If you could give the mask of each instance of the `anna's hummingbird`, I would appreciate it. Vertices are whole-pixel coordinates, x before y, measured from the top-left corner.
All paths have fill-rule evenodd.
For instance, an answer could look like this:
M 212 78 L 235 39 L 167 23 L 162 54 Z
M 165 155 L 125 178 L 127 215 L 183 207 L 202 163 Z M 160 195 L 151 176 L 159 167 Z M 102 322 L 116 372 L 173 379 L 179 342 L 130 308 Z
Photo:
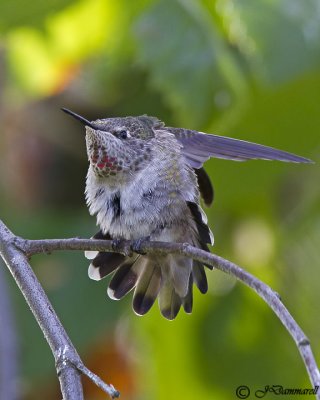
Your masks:
M 145 116 L 99 119 L 91 122 L 71 111 L 63 108 L 62 110 L 82 122 L 86 128 L 86 142 L 89 166 L 86 182 L 86 199 L 90 214 L 97 216 L 97 224 L 101 229 L 93 238 L 138 240 L 145 239 L 168 242 L 185 242 L 209 252 L 208 244 L 213 244 L 213 235 L 207 224 L 207 218 L 199 204 L 200 194 L 208 207 L 213 201 L 213 189 L 208 176 L 201 165 L 211 157 L 241 161 L 251 159 L 276 160 L 299 163 L 310 163 L 310 160 L 293 154 L 262 145 L 181 128 L 167 127 L 155 117 Z M 114 272 L 108 288 L 108 297 L 119 300 L 134 288 L 133 301 L 133 308 L 136 314 L 143 315 L 150 309 L 158 295 L 161 314 L 168 319 L 174 319 L 182 306 L 187 313 L 191 313 L 193 302 L 193 283 L 197 286 L 201 293 L 206 293 L 208 288 L 206 275 L 203 264 L 181 255 L 168 255 L 159 257 L 137 254 L 130 256 L 115 253 L 86 251 L 86 257 L 92 260 L 88 271 L 90 279 L 99 280 Z

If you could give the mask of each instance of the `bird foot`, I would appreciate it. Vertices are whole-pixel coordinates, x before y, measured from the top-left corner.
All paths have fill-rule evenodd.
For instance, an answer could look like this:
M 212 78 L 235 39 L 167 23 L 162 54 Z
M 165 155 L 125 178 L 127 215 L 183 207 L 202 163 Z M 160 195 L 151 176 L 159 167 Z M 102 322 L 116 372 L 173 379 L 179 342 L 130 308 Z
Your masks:
M 112 248 L 114 252 L 123 254 L 126 256 L 130 257 L 132 253 L 131 247 L 130 247 L 124 243 L 127 241 L 125 239 L 117 238 L 112 240 Z
M 146 255 L 147 253 L 141 250 L 141 248 L 146 241 L 147 243 L 150 239 L 150 237 L 143 237 L 133 241 L 131 247 L 132 251 L 141 255 Z

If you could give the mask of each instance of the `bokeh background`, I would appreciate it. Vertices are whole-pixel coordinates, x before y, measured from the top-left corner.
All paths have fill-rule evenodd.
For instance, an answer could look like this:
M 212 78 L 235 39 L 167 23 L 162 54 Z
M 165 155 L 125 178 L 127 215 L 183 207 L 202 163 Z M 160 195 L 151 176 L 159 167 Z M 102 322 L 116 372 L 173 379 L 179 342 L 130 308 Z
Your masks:
M 186 127 L 262 143 L 300 154 L 319 162 L 320 138 L 320 0 L 116 0 L 34 0 L 27 5 L 23 0 L 2 1 L 0 5 L 0 191 L 1 218 L 16 234 L 29 238 L 89 237 L 96 232 L 95 220 L 88 215 L 83 194 L 87 164 L 83 127 L 61 112 L 59 107 L 67 107 L 89 119 L 117 116 L 148 114 L 157 116 L 169 125 Z M 108 299 L 106 293 L 107 281 L 95 282 L 87 278 L 87 262 L 80 251 L 33 257 L 32 265 L 70 336 L 87 365 L 119 389 L 123 399 L 235 399 L 236 386 L 247 385 L 253 390 L 278 383 L 286 387 L 310 387 L 308 377 L 293 341 L 271 310 L 251 290 L 218 271 L 208 273 L 210 290 L 206 296 L 196 293 L 193 315 L 180 314 L 174 322 L 163 320 L 156 305 L 145 317 L 136 317 L 131 310 L 131 295 L 119 303 Z M 241 265 L 274 288 L 311 340 L 316 357 L 320 362 L 320 268 L 320 183 L 319 164 L 299 165 L 264 161 L 236 162 L 211 159 L 206 165 L 215 187 L 214 206 L 206 211 L 217 242 L 212 251 Z M 9 275 L 6 271 L 4 277 L 12 302 L 18 343 L 19 375 L 17 383 L 22 399 L 60 399 L 52 356 L 43 336 Z M 104 399 L 105 395 L 84 378 L 86 399 Z

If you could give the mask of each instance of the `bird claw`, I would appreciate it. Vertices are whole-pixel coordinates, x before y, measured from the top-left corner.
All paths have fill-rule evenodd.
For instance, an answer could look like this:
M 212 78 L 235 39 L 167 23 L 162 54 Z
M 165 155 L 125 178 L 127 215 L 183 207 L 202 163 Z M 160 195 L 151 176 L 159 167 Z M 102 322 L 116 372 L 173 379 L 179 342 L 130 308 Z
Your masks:
M 130 245 L 129 245 L 127 240 L 119 238 L 116 238 L 112 240 L 112 249 L 114 252 L 122 254 L 126 256 L 127 257 L 131 257 L 132 255 L 132 250 Z
M 115 252 L 119 252 L 119 250 L 121 247 L 121 245 L 123 241 L 122 239 L 113 239 L 112 242 L 112 248 Z
M 144 237 L 133 241 L 131 247 L 132 251 L 141 255 L 146 255 L 147 253 L 141 250 L 141 248 L 145 242 L 149 241 L 150 239 L 150 237 Z

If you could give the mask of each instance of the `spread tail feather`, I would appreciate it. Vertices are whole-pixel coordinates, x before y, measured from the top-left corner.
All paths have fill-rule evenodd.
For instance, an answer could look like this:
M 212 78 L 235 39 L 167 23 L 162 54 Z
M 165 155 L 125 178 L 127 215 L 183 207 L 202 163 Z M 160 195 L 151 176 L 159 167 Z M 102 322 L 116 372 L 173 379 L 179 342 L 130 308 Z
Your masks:
M 173 285 L 176 293 L 182 298 L 186 296 L 188 292 L 189 282 L 189 278 L 191 273 L 193 261 L 192 259 L 180 256 L 173 256 L 171 255 L 167 257 L 171 272 L 173 281 Z
M 161 284 L 161 271 L 160 267 L 147 258 L 142 256 L 140 262 L 144 264 L 143 274 L 142 272 L 136 286 L 133 298 L 133 309 L 135 313 L 139 315 L 143 315 L 148 312 L 154 303 L 157 297 L 160 290 Z
M 113 276 L 109 284 L 108 289 L 108 294 L 111 299 L 118 300 L 125 296 L 126 294 L 134 288 L 139 277 L 143 271 L 143 264 L 137 260 L 142 256 L 136 256 L 133 260 L 129 260 L 124 264 L 119 267 Z
M 130 258 L 118 253 L 100 252 L 92 259 L 93 253 L 88 254 L 92 260 L 88 271 L 90 278 L 99 280 L 114 272 L 108 288 L 108 294 L 111 299 L 118 300 L 125 296 L 128 292 L 135 288 L 133 298 L 133 309 L 137 315 L 144 315 L 149 311 L 159 295 L 159 305 L 161 313 L 167 319 L 172 320 L 176 317 L 182 305 L 186 313 L 191 313 L 193 305 L 193 283 L 197 286 L 201 293 L 206 293 L 208 288 L 207 280 L 205 270 L 203 264 L 186 257 L 178 255 L 169 255 L 155 259 L 144 255 L 133 254 Z M 202 234 L 208 240 L 210 232 L 203 229 Z M 200 246 L 205 250 L 210 251 L 204 242 L 200 242 Z M 103 236 L 100 232 L 94 238 Z M 198 219 L 201 213 L 197 213 Z
M 182 299 L 182 304 L 185 312 L 189 314 L 192 312 L 193 304 L 193 277 L 191 273 L 189 280 L 189 287 L 187 295 Z
M 172 283 L 170 279 L 166 279 L 161 288 L 159 295 L 159 305 L 161 313 L 166 319 L 172 320 L 176 317 L 180 309 L 182 302 L 182 300 L 176 292 Z
M 134 312 L 139 315 L 145 315 L 150 309 L 159 294 L 159 305 L 161 313 L 167 319 L 172 320 L 176 317 L 182 305 L 186 313 L 191 313 L 193 305 L 193 283 L 197 286 L 201 293 L 206 293 L 208 287 L 206 275 L 203 265 L 199 262 L 180 256 L 169 255 L 158 260 L 150 259 L 146 256 L 138 255 L 128 257 L 115 253 L 100 252 L 92 261 L 89 267 L 89 276 L 93 279 L 98 280 L 113 272 L 115 272 L 109 284 L 108 290 L 108 294 L 111 299 L 118 300 L 123 297 L 135 287 L 132 304 Z
M 115 271 L 119 266 L 125 262 L 129 258 L 119 253 L 106 252 L 90 251 L 85 251 L 85 257 L 90 260 L 92 260 L 88 270 L 88 275 L 90 279 L 96 280 L 100 280 Z M 91 239 L 103 239 L 110 240 L 111 238 L 109 234 L 103 234 L 101 230 L 95 234 Z
M 99 252 L 92 261 L 89 266 L 88 273 L 89 277 L 94 280 L 100 280 L 102 279 L 117 269 L 120 265 L 126 261 L 126 257 L 119 253 L 115 253 Z
M 206 274 L 203 266 L 200 262 L 194 261 L 193 266 L 193 275 L 194 281 L 199 290 L 202 294 L 205 294 L 207 292 L 208 288 L 208 286 Z

